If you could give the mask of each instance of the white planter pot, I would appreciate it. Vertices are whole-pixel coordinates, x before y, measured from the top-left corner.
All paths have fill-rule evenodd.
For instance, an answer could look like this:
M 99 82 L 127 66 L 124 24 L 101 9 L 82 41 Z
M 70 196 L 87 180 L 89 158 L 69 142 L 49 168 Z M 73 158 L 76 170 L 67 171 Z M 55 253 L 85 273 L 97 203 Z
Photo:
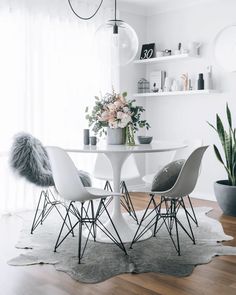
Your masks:
M 121 145 L 125 144 L 125 128 L 109 128 L 108 126 L 107 131 L 107 144 L 112 145 Z
M 236 216 L 236 186 L 229 186 L 227 180 L 219 180 L 221 181 L 216 181 L 214 184 L 214 190 L 217 201 L 220 207 L 225 215 Z

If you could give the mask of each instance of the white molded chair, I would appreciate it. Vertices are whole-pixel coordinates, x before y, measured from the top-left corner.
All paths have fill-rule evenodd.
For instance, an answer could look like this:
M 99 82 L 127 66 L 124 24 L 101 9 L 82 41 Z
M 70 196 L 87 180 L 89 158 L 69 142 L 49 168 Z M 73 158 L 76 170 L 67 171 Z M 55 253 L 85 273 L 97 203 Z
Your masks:
M 165 191 L 147 191 L 150 197 L 150 200 L 138 227 L 130 247 L 142 237 L 144 233 L 153 227 L 153 236 L 155 236 L 162 226 L 165 225 L 178 255 L 180 255 L 180 248 L 178 226 L 180 226 L 193 242 L 195 245 L 195 239 L 189 218 L 190 215 L 184 204 L 183 198 L 189 195 L 195 188 L 198 178 L 202 158 L 208 146 L 202 146 L 193 151 L 184 164 L 176 181 L 172 188 Z M 179 207 L 183 209 L 185 213 L 190 232 L 186 228 L 178 218 Z M 141 227 L 146 218 L 152 216 L 153 213 L 154 215 L 144 228 Z M 160 201 L 155 200 L 155 196 L 160 196 Z M 174 239 L 174 226 L 175 228 L 176 242 Z M 159 219 L 162 223 L 158 226 Z M 154 208 L 149 209 L 152 204 Z
M 170 162 L 182 159 L 187 159 L 194 150 L 203 145 L 203 143 L 202 139 L 197 139 L 193 140 L 187 140 L 183 141 L 183 144 L 188 146 L 184 148 L 177 150 L 174 154 Z M 189 195 L 187 197 L 192 213 L 190 216 L 190 217 L 194 222 L 198 227 L 198 223 L 194 209 L 190 198 Z M 154 174 L 149 174 L 144 176 L 142 179 L 149 187 L 151 185 L 153 180 L 156 173 L 152 173 Z
M 188 145 L 185 148 L 177 150 L 174 154 L 170 160 L 170 162 L 177 160 L 183 159 L 187 159 L 192 152 L 197 148 L 202 146 L 203 144 L 203 143 L 202 139 L 196 139 L 194 140 L 184 140 L 183 143 L 184 145 Z M 148 185 L 151 185 L 154 177 L 156 173 L 151 173 L 153 174 L 148 174 L 144 176 L 143 176 L 142 180 Z M 163 167 L 159 167 L 159 171 L 161 168 Z
M 137 221 L 138 222 L 134 207 L 127 187 L 125 182 L 129 180 L 131 180 L 140 177 L 140 175 L 135 159 L 133 155 L 130 155 L 123 164 L 121 172 L 121 182 L 120 186 L 122 195 L 123 193 L 123 198 L 121 198 L 121 204 L 127 211 L 133 219 Z M 94 170 L 92 174 L 92 176 L 98 179 L 103 180 L 105 181 L 105 185 L 104 189 L 112 191 L 111 185 L 110 182 L 113 178 L 112 172 L 112 168 L 110 163 L 106 156 L 103 154 L 98 154 L 96 160 Z
M 107 210 L 105 203 L 106 198 L 112 196 L 120 196 L 121 194 L 91 187 L 84 187 L 78 175 L 77 169 L 68 154 L 62 149 L 58 147 L 47 147 L 46 149 L 48 154 L 56 189 L 61 197 L 67 201 L 69 201 L 69 205 L 55 246 L 54 251 L 58 248 L 68 235 L 72 233 L 77 224 L 79 224 L 79 234 L 78 257 L 80 263 L 82 258 L 90 235 L 93 236 L 94 241 L 96 241 L 96 227 L 98 227 L 119 247 L 126 253 L 126 250 L 122 241 Z M 117 236 L 117 239 L 108 231 L 99 219 L 102 213 L 105 211 L 109 219 Z M 85 224 L 88 230 L 88 235 L 83 250 L 81 249 L 82 237 L 82 226 Z M 60 240 L 67 218 L 71 226 L 71 228 L 64 237 Z M 73 225 L 72 225 L 70 216 L 71 212 L 77 218 L 77 222 Z M 100 202 L 95 213 L 93 200 L 100 199 Z M 80 208 L 76 206 L 75 202 L 79 202 L 81 204 Z M 88 211 L 91 211 L 91 216 L 89 215 Z M 85 207 L 86 201 L 88 204 L 86 208 Z

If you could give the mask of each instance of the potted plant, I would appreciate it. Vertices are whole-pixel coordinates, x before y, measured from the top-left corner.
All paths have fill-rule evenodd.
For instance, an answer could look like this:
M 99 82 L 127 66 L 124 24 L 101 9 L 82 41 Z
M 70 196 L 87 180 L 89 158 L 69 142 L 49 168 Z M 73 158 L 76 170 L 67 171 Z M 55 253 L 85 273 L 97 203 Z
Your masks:
M 227 173 L 228 179 L 226 180 L 219 180 L 214 183 L 214 190 L 218 203 L 224 214 L 234 216 L 236 216 L 236 129 L 232 125 L 232 120 L 231 111 L 226 103 L 227 124 L 228 122 L 227 130 L 225 129 L 221 119 L 217 113 L 216 116 L 216 127 L 208 122 L 208 123 L 217 133 L 219 137 L 223 150 L 224 157 L 221 155 L 218 148 L 214 144 L 213 147 L 217 158 L 224 167 Z
M 146 110 L 141 106 L 134 105 L 135 100 L 126 100 L 127 94 L 125 91 L 123 94 L 117 94 L 113 91 L 112 93 L 108 93 L 104 96 L 100 98 L 96 96 L 95 99 L 95 104 L 90 113 L 88 107 L 86 107 L 86 118 L 89 122 L 89 127 L 92 127 L 92 131 L 96 134 L 102 135 L 103 133 L 107 134 L 107 140 L 108 144 L 124 144 L 126 141 L 126 144 L 133 145 L 135 144 L 134 137 L 134 133 L 140 128 L 145 127 L 148 129 L 150 126 L 146 120 L 141 120 L 141 114 Z

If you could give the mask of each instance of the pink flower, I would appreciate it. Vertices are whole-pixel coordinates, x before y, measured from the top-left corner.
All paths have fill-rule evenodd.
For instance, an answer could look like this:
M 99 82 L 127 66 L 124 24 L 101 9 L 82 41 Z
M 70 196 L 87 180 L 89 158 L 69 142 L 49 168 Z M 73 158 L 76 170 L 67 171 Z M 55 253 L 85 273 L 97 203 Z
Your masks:
M 100 119 L 98 120 L 103 121 L 108 121 L 110 117 L 110 115 L 108 111 L 104 111 L 101 115 Z
M 118 100 L 114 102 L 114 104 L 116 107 L 118 109 L 122 107 L 123 107 L 124 103 L 119 99 Z
M 109 105 L 107 106 L 110 111 L 115 111 L 116 109 L 116 107 L 114 103 L 109 103 L 111 104 L 107 104 Z
M 117 119 L 123 120 L 121 119 L 123 118 L 125 114 L 123 112 L 119 111 L 118 113 L 117 111 Z

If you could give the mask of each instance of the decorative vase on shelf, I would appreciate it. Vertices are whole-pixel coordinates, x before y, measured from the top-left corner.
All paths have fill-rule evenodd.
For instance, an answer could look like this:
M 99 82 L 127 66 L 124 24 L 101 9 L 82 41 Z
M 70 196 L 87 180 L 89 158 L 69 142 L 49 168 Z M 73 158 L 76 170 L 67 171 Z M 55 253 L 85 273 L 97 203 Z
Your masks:
M 134 134 L 134 130 L 133 126 L 129 124 L 128 126 L 127 124 L 126 131 L 126 144 L 130 146 L 134 146 L 135 144 Z
M 126 138 L 125 134 L 126 128 L 112 128 L 108 127 L 107 130 L 107 144 L 112 145 L 121 145 L 125 144 L 125 140 Z

